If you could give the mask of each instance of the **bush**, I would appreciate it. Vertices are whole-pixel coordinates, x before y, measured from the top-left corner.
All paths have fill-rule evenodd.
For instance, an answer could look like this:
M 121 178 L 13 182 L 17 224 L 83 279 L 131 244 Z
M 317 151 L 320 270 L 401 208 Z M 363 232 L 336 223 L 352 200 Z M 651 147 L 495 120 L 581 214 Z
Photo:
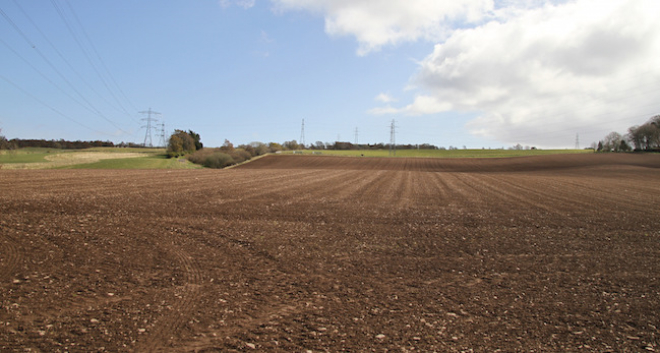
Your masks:
M 271 142 L 270 144 L 269 142 L 268 148 L 270 152 L 275 153 L 283 150 L 283 146 L 281 144 L 273 142 Z
M 226 146 L 219 148 L 204 148 L 189 155 L 187 157 L 191 162 L 197 164 L 210 168 L 222 168 L 249 160 L 252 158 L 252 154 L 241 148 L 232 148 L 232 150 L 228 152 Z
M 220 152 L 214 152 L 207 156 L 202 164 L 204 167 L 211 168 L 215 168 L 219 169 L 235 164 L 235 162 L 232 157 L 224 153 Z
M 203 165 L 204 162 L 207 157 L 214 153 L 218 151 L 217 149 L 204 148 L 198 151 L 197 151 L 192 154 L 187 156 L 187 159 L 196 164 Z
M 241 163 L 245 161 L 249 160 L 253 157 L 248 152 L 242 149 L 234 149 L 230 154 L 235 163 Z
M 13 150 L 18 148 L 16 142 L 14 141 L 8 141 L 5 136 L 1 135 L 0 136 L 0 150 Z
M 232 156 L 232 155 L 222 152 L 222 150 L 217 148 L 212 149 L 210 148 L 204 148 L 186 157 L 193 163 L 201 165 L 208 168 L 214 168 L 218 169 L 223 168 L 238 163 Z
M 250 145 L 253 149 L 255 153 L 254 156 L 258 156 L 263 155 L 269 152 L 269 150 L 268 146 L 260 142 L 252 142 Z

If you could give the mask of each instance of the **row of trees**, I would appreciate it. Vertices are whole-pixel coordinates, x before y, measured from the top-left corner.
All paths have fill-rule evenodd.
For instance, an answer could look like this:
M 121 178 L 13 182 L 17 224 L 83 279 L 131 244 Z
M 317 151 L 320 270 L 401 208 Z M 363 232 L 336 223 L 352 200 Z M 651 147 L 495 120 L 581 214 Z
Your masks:
M 266 144 L 259 142 L 255 142 L 245 145 L 234 146 L 229 140 L 225 140 L 224 144 L 218 148 L 205 148 L 197 151 L 188 157 L 191 162 L 211 168 L 222 168 L 244 162 L 258 156 L 264 155 L 268 153 L 275 153 L 284 150 L 284 146 L 278 143 L 272 143 Z
M 606 136 L 603 140 L 599 141 L 596 150 L 600 152 L 627 152 L 632 150 L 639 151 L 660 151 L 660 115 L 656 115 L 643 124 L 630 127 L 626 135 L 622 135 L 616 132 L 612 132 Z
M 258 142 L 254 142 L 248 145 L 243 145 L 236 147 L 227 139 L 220 148 L 204 148 L 199 134 L 192 131 L 177 130 L 171 135 L 168 143 L 167 152 L 168 157 L 175 158 L 186 156 L 191 162 L 211 168 L 222 168 L 248 160 L 256 156 L 279 151 L 283 149 L 282 145 L 274 143 L 268 145 Z
M 21 148 L 39 148 L 62 149 L 68 150 L 79 149 L 84 149 L 96 147 L 143 148 L 144 145 L 130 142 L 123 142 L 116 144 L 111 141 L 102 141 L 98 140 L 92 141 L 84 141 L 78 140 L 74 141 L 70 141 L 62 139 L 57 140 L 35 139 L 20 139 L 16 138 L 9 140 L 3 135 L 1 134 L 2 130 L 0 128 L 0 150 L 13 150 Z
M 284 150 L 300 150 L 304 149 L 325 150 L 371 150 L 388 149 L 389 145 L 384 143 L 370 144 L 354 144 L 350 142 L 344 142 L 338 141 L 330 143 L 331 142 L 326 142 L 318 141 L 313 144 L 307 145 L 299 144 L 295 139 L 290 141 L 286 141 L 282 146 Z M 438 149 L 438 147 L 427 143 L 422 144 L 402 144 L 396 145 L 396 149 Z
M 12 150 L 22 148 L 33 147 L 57 149 L 83 149 L 95 147 L 127 147 L 133 145 L 129 147 L 143 147 L 140 145 L 126 144 L 117 145 L 109 141 L 80 141 L 54 140 L 32 139 L 15 139 L 7 140 L 5 136 L 0 136 L 0 149 L 7 150 Z
M 204 148 L 199 134 L 192 131 L 176 130 L 169 138 L 167 150 L 168 157 L 175 158 L 185 156 L 194 163 L 213 168 L 220 168 L 244 162 L 254 157 L 270 153 L 275 153 L 286 150 L 300 150 L 304 149 L 331 150 L 383 149 L 389 148 L 387 144 L 353 144 L 349 142 L 324 143 L 320 141 L 308 146 L 299 143 L 295 140 L 287 141 L 282 144 L 273 142 L 266 144 L 257 141 L 246 145 L 240 145 L 236 147 L 227 139 L 220 148 Z M 397 149 L 438 149 L 438 147 L 429 144 L 415 145 L 397 145 Z

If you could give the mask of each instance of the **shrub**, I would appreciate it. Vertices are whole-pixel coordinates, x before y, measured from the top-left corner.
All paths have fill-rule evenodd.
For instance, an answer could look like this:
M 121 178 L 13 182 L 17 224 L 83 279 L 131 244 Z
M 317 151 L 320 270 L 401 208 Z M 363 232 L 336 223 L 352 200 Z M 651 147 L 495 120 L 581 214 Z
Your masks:
M 201 165 L 208 168 L 214 168 L 218 169 L 223 168 L 238 163 L 232 156 L 232 155 L 222 152 L 222 150 L 218 148 L 204 148 L 191 154 L 187 158 L 193 163 Z
M 250 145 L 253 149 L 255 153 L 255 156 L 258 156 L 263 155 L 269 152 L 269 150 L 268 146 L 260 142 L 252 142 Z
M 242 148 L 249 154 L 251 158 L 257 155 L 255 149 L 250 145 L 243 145 L 238 147 Z
M 10 141 L 5 138 L 5 136 L 0 135 L 0 150 L 12 150 L 17 149 L 17 145 L 16 142 Z
M 204 148 L 202 149 L 197 151 L 187 157 L 190 161 L 196 164 L 203 165 L 206 158 L 215 152 L 218 152 L 218 149 Z
M 204 148 L 193 153 L 187 156 L 188 160 L 196 164 L 202 165 L 209 168 L 222 168 L 249 160 L 252 158 L 252 154 L 241 148 L 234 148 L 228 153 L 226 146 L 219 148 Z
M 234 149 L 230 154 L 235 163 L 241 163 L 247 160 L 249 160 L 253 157 L 248 152 L 243 149 Z
M 231 165 L 236 163 L 231 156 L 221 152 L 214 152 L 209 155 L 204 159 L 203 166 L 209 168 L 215 168 L 220 169 Z
M 275 153 L 283 150 L 283 146 L 281 144 L 273 142 L 271 142 L 270 144 L 269 142 L 268 148 L 270 152 Z

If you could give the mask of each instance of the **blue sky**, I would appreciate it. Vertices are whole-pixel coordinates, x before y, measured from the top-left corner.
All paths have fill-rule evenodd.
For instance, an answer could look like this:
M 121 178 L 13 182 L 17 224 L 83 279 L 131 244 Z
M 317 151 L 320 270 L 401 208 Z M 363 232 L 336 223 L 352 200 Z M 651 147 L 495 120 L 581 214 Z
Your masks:
M 444 146 L 500 148 L 519 144 L 547 148 L 573 148 L 578 134 L 582 148 L 613 131 L 624 133 L 628 127 L 642 123 L 660 111 L 660 68 L 656 62 L 660 52 L 660 27 L 654 17 L 660 10 L 657 0 L 614 0 L 604 5 L 601 1 L 468 0 L 352 1 L 330 0 L 89 1 L 75 0 L 32 1 L 0 0 L 0 97 L 0 128 L 6 137 L 141 142 L 146 138 L 142 111 L 153 109 L 169 134 L 174 129 L 195 130 L 207 146 L 220 146 L 226 138 L 235 143 L 300 140 L 302 122 L 305 118 L 305 142 L 354 141 L 357 128 L 359 143 L 389 142 L 391 121 L 396 120 L 396 143 L 428 143 Z M 159 143 L 159 132 L 152 132 L 153 144 Z

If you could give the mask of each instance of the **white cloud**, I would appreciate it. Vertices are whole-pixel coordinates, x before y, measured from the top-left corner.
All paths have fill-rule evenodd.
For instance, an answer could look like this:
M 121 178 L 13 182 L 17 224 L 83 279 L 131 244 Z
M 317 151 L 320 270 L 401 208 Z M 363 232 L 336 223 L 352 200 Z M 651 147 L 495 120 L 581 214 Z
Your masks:
M 260 41 L 265 44 L 270 44 L 275 43 L 275 40 L 272 38 L 270 36 L 266 31 L 262 30 L 261 33 L 260 37 Z
M 474 28 L 455 31 L 444 43 L 436 45 L 434 52 L 421 62 L 419 72 L 413 81 L 419 89 L 429 92 L 441 102 L 453 105 L 456 110 L 481 112 L 481 116 L 468 124 L 468 128 L 476 134 L 510 142 L 526 139 L 530 142 L 551 138 L 540 143 L 551 146 L 559 133 L 571 140 L 576 132 L 631 125 L 621 117 L 643 115 L 653 102 L 654 96 L 648 92 L 659 88 L 660 68 L 655 62 L 660 54 L 660 26 L 654 14 L 660 13 L 660 3 L 653 0 L 612 0 L 607 2 L 592 0 L 580 0 L 560 5 L 550 5 L 527 11 L 504 22 L 493 22 Z
M 257 0 L 236 0 L 236 3 L 237 5 L 246 9 L 252 8 L 255 4 L 255 1 Z
M 370 114 L 401 114 L 412 115 L 433 114 L 448 111 L 474 112 L 478 117 L 466 125 L 471 133 L 509 143 L 521 142 L 552 147 L 572 146 L 576 133 L 582 132 L 585 145 L 613 130 L 624 132 L 629 126 L 643 122 L 660 108 L 657 96 L 660 86 L 660 67 L 656 63 L 660 53 L 660 24 L 655 17 L 660 11 L 660 3 L 653 0 L 613 0 L 606 2 L 594 0 L 578 0 L 562 4 L 498 9 L 500 17 L 487 23 L 469 28 L 455 30 L 445 41 L 435 46 L 433 53 L 421 61 L 419 71 L 412 79 L 412 87 L 421 92 L 410 105 L 400 108 L 388 107 L 369 110 Z
M 368 111 L 369 114 L 375 115 L 396 114 L 401 112 L 401 109 L 399 109 L 392 107 L 388 105 L 389 106 L 373 108 Z
M 395 108 L 388 105 L 385 107 L 373 108 L 367 112 L 373 115 L 401 114 L 414 116 L 439 113 L 449 111 L 452 109 L 453 105 L 448 102 L 439 100 L 432 96 L 422 95 L 416 97 L 413 103 L 402 108 Z
M 656 19 L 660 10 L 660 0 L 465 0 L 446 1 L 430 0 L 271 0 L 279 10 L 311 11 L 324 17 L 326 34 L 337 36 L 352 36 L 358 41 L 358 55 L 364 55 L 405 42 L 424 40 L 437 43 L 432 53 L 420 62 L 419 70 L 409 84 L 417 94 L 412 103 L 399 107 L 392 107 L 387 95 L 380 95 L 375 99 L 387 106 L 369 110 L 370 114 L 424 115 L 450 111 L 471 112 L 478 117 L 466 125 L 471 133 L 509 143 L 537 144 L 543 146 L 571 146 L 577 132 L 593 135 L 582 139 L 586 144 L 605 135 L 610 130 L 624 130 L 632 124 L 641 123 L 660 108 L 657 95 L 660 90 L 660 22 Z
M 221 7 L 226 9 L 232 5 L 234 5 L 247 9 L 254 7 L 256 3 L 256 0 L 219 0 L 218 2 Z
M 340 36 L 350 35 L 355 37 L 359 44 L 358 55 L 364 55 L 377 50 L 384 46 L 421 39 L 432 40 L 440 40 L 448 34 L 452 23 L 477 23 L 483 20 L 486 15 L 494 9 L 493 0 L 457 0 L 449 1 L 425 0 L 272 0 L 280 10 L 302 10 L 320 13 L 325 19 L 325 30 L 329 35 Z
M 386 93 L 381 93 L 375 97 L 375 100 L 380 102 L 387 103 L 394 102 L 397 100 L 390 95 Z
M 432 96 L 421 95 L 416 97 L 413 103 L 405 107 L 403 110 L 407 115 L 417 115 L 434 114 L 449 111 L 451 110 L 453 106 L 451 102 L 444 101 Z

